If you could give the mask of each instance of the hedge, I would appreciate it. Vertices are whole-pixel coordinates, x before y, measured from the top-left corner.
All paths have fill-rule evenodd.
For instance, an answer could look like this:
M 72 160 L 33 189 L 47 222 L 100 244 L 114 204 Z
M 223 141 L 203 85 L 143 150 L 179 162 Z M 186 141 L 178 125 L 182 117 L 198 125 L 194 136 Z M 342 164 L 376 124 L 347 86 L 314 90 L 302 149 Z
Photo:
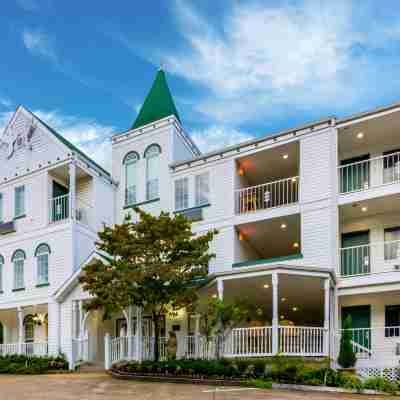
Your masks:
M 33 356 L 31 357 L 23 355 L 8 355 L 4 356 L 0 356 L 0 373 L 5 374 L 41 374 L 56 371 L 68 370 L 68 363 L 64 356 L 50 357 L 39 357 Z

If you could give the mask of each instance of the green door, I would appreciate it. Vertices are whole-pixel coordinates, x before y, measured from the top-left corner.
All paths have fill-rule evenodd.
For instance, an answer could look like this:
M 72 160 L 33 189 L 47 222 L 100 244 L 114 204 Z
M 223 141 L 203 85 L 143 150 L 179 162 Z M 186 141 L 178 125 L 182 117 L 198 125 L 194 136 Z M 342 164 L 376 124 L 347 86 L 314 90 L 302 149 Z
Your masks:
M 351 192 L 365 189 L 370 186 L 370 171 L 369 162 L 363 162 L 370 158 L 369 154 L 364 155 L 341 161 L 340 176 L 340 187 L 341 193 Z
M 370 273 L 370 263 L 369 230 L 368 231 L 352 232 L 342 234 L 341 267 L 341 275 L 344 276 L 360 275 Z
M 371 309 L 370 305 L 363 305 L 361 306 L 356 306 L 342 307 L 342 327 L 346 318 L 350 315 L 352 322 L 352 329 L 353 341 L 357 343 L 366 348 L 371 349 L 371 332 L 369 328 L 371 327 Z

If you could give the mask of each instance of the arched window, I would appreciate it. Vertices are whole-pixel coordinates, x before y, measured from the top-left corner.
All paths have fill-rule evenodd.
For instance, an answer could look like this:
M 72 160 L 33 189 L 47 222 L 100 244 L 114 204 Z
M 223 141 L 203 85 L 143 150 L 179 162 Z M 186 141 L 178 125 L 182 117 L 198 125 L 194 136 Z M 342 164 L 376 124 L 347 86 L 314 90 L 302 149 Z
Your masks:
M 4 262 L 4 258 L 1 254 L 0 256 L 0 293 L 4 292 L 3 291 L 3 270 Z
M 48 279 L 49 261 L 50 247 L 45 243 L 39 245 L 36 249 L 35 254 L 37 262 L 37 284 L 40 285 L 46 284 L 48 283 Z
M 123 162 L 125 169 L 125 205 L 132 205 L 137 202 L 136 198 L 137 198 L 136 190 L 137 178 L 137 168 L 139 156 L 136 152 L 129 152 L 124 158 Z
M 24 328 L 24 342 L 26 343 L 30 343 L 34 342 L 34 337 L 35 323 L 33 315 L 30 314 L 25 317 L 23 322 Z
M 151 200 L 155 199 L 159 197 L 159 158 L 161 151 L 160 146 L 156 144 L 152 144 L 145 150 L 144 156 L 146 160 L 146 199 Z
M 14 290 L 23 289 L 24 289 L 24 262 L 26 257 L 24 251 L 19 249 L 15 251 L 13 255 L 11 260 L 14 266 Z

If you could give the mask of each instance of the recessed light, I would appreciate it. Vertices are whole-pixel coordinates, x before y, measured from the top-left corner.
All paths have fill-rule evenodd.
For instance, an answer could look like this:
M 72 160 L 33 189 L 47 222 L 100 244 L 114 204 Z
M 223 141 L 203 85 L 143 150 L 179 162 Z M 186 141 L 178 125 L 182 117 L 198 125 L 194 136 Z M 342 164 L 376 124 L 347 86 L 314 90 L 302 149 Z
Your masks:
M 284 158 L 282 159 L 288 159 L 289 155 L 288 157 L 288 154 L 284 154 L 282 157 Z
M 295 312 L 298 311 L 298 307 L 293 307 L 292 310 L 293 311 Z
M 364 205 L 361 209 L 362 212 L 366 212 L 368 209 L 369 208 L 365 206 Z
M 280 227 L 282 228 L 280 229 L 286 229 L 287 227 L 288 226 L 284 223 L 282 223 Z
M 358 140 L 359 139 L 362 139 L 364 137 L 364 133 L 363 132 L 359 132 L 357 135 Z
M 300 243 L 297 242 L 293 243 L 293 247 L 296 248 L 300 247 L 299 246 L 299 244 Z
M 287 299 L 284 297 L 282 297 L 281 300 L 283 302 L 285 302 Z
M 269 284 L 265 284 L 262 286 L 266 289 L 268 289 L 270 287 Z

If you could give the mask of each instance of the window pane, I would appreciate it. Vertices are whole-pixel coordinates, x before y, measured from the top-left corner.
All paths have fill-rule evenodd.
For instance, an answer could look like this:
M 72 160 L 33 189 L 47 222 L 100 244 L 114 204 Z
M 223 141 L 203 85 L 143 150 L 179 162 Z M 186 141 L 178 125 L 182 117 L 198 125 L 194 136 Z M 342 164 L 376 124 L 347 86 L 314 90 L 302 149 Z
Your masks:
M 25 190 L 24 186 L 20 186 L 20 187 L 15 188 L 15 217 L 20 216 L 25 214 Z
M 385 260 L 394 260 L 400 258 L 400 227 L 396 227 L 392 228 L 389 228 L 384 230 L 385 250 Z
M 385 309 L 385 336 L 388 337 L 399 336 L 400 332 L 399 333 L 400 327 L 400 305 L 396 305 L 392 306 L 386 306 Z
M 0 222 L 4 221 L 3 220 L 3 197 L 1 193 L 0 195 Z
M 15 260 L 14 263 L 14 289 L 24 288 L 24 260 Z
M 125 202 L 127 205 L 136 203 L 136 177 L 137 165 L 136 161 L 126 164 L 126 185 Z
M 189 203 L 188 182 L 188 178 L 183 178 L 175 181 L 175 209 L 177 210 L 184 209 L 189 207 Z
M 195 203 L 196 205 L 200 205 L 207 204 L 209 201 L 209 175 L 208 173 L 204 173 L 195 177 Z
M 0 264 L 0 292 L 4 291 L 3 290 L 3 264 Z
M 147 200 L 153 199 L 158 197 L 158 185 L 159 163 L 159 159 L 158 155 L 154 156 L 151 156 L 151 157 L 147 159 Z
M 48 283 L 48 254 L 43 254 L 38 256 L 37 257 L 38 277 L 38 284 L 41 284 Z

